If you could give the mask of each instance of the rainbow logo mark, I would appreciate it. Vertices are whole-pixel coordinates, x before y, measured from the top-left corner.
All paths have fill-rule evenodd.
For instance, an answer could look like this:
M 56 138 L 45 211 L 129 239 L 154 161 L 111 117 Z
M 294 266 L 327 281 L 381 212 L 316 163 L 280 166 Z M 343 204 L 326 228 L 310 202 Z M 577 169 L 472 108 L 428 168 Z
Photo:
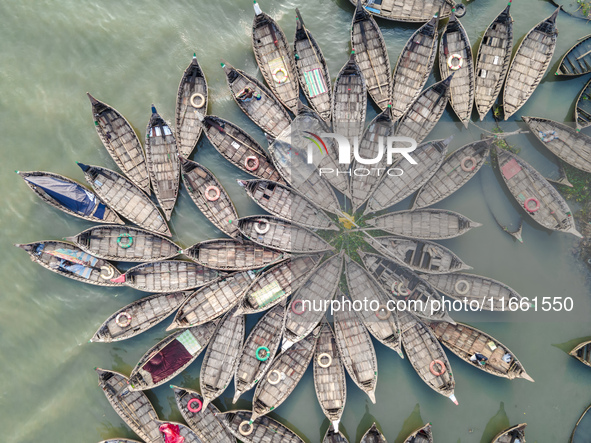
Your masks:
M 322 149 L 320 145 L 321 144 L 324 148 L 324 150 L 328 156 L 328 152 L 326 144 L 323 142 L 322 138 L 315 134 L 308 131 L 303 131 L 303 132 L 312 136 L 313 137 L 310 137 L 304 136 L 304 138 L 309 140 L 313 142 L 319 149 L 322 154 Z M 319 145 L 318 141 L 319 142 L 321 143 Z

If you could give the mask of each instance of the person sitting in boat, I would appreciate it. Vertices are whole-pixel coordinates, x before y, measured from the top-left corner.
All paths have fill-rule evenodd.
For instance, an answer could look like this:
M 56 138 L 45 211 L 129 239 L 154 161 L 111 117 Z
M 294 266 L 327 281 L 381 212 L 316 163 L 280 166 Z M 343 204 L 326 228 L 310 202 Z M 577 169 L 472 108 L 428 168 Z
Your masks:
M 237 99 L 241 101 L 247 102 L 253 99 L 254 92 L 251 88 L 247 87 L 246 87 L 237 95 Z
M 478 353 L 474 353 L 470 358 L 470 361 L 484 366 L 488 360 L 488 358 L 482 354 Z

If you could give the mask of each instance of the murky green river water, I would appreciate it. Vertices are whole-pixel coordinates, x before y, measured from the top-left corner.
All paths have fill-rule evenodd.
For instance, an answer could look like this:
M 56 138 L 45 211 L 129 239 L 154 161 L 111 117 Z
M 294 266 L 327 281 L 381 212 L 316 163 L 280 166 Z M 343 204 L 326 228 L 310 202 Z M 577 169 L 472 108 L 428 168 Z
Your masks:
M 75 160 L 116 168 L 95 133 L 86 91 L 118 108 L 143 136 L 153 102 L 164 117 L 173 120 L 176 91 L 182 72 L 195 51 L 210 83 L 211 112 L 237 123 L 263 142 L 263 134 L 239 110 L 227 92 L 220 57 L 253 74 L 256 66 L 250 43 L 252 5 L 248 0 L 188 1 L 6 1 L 0 2 L 2 56 L 0 62 L 0 123 L 1 131 L 0 194 L 0 283 L 0 428 L 4 442 L 93 442 L 113 437 L 134 437 L 107 402 L 96 381 L 94 366 L 129 372 L 143 353 L 165 335 L 166 323 L 134 339 L 112 345 L 87 343 L 106 316 L 143 295 L 133 290 L 92 287 L 57 276 L 31 263 L 24 252 L 12 247 L 12 243 L 66 237 L 91 226 L 41 203 L 12 170 L 51 170 L 84 181 Z M 525 296 L 572 296 L 576 303 L 574 312 L 548 315 L 466 314 L 454 316 L 489 332 L 513 350 L 536 382 L 500 380 L 471 368 L 450 354 L 460 407 L 425 386 L 408 363 L 378 343 L 379 376 L 376 406 L 349 381 L 347 403 L 342 422 L 352 443 L 376 420 L 390 441 L 400 442 L 411 429 L 426 421 L 432 422 L 437 442 L 489 442 L 493 435 L 511 423 L 528 422 L 527 442 L 566 442 L 580 413 L 591 401 L 591 370 L 571 358 L 557 345 L 591 335 L 591 303 L 587 268 L 571 255 L 575 237 L 557 233 L 549 234 L 525 221 L 522 245 L 498 229 L 486 204 L 494 200 L 497 216 L 517 220 L 520 214 L 497 182 L 475 180 L 438 206 L 455 210 L 485 225 L 460 238 L 445 242 L 478 273 L 504 281 Z M 321 45 L 333 78 L 347 59 L 352 6 L 345 0 L 264 0 L 261 7 L 276 18 L 292 41 L 296 6 Z M 560 80 L 553 76 L 560 56 L 591 29 L 586 22 L 560 14 L 558 46 L 549 72 L 533 97 L 517 115 L 533 115 L 571 122 L 574 101 L 587 78 Z M 315 398 L 311 369 L 287 402 L 272 415 L 294 428 L 307 442 L 319 442 L 328 425 Z M 222 235 L 199 213 L 183 189 L 170 226 L 182 246 Z M 234 179 L 247 176 L 224 160 L 203 138 L 193 158 L 215 171 L 233 197 L 241 216 L 257 213 L 257 208 L 246 200 Z M 467 4 L 467 15 L 462 19 L 475 49 L 485 28 L 504 6 L 506 0 L 476 0 Z M 553 11 L 551 3 L 539 0 L 516 0 L 512 9 L 516 40 Z M 521 148 L 521 155 L 549 177 L 558 174 L 550 155 L 528 135 L 513 136 L 510 143 Z M 431 138 L 443 138 L 454 132 L 453 150 L 479 137 L 481 131 L 472 125 L 466 130 L 453 119 L 449 107 Z M 416 26 L 380 21 L 393 63 Z M 148 393 L 161 418 L 181 420 L 168 385 Z M 200 359 L 173 383 L 197 388 Z M 231 408 L 232 388 L 215 403 L 222 409 Z M 494 124 L 490 116 L 480 126 L 491 131 Z M 237 405 L 249 409 L 249 395 Z M 506 130 L 518 128 L 516 123 L 509 122 Z M 396 207 L 409 207 L 407 200 Z M 368 119 L 376 114 L 371 107 Z

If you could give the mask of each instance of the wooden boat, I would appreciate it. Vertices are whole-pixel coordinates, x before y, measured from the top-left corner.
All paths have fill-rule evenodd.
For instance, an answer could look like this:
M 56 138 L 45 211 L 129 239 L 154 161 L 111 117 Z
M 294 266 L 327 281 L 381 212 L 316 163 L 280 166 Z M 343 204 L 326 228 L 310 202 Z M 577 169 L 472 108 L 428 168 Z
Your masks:
M 320 47 L 310 32 L 305 25 L 298 8 L 296 8 L 296 27 L 294 43 L 295 66 L 298 76 L 301 88 L 308 102 L 312 107 L 326 122 L 330 122 L 331 116 L 331 106 L 332 96 L 331 79 L 326 61 L 323 55 Z
M 124 223 L 120 218 L 117 213 L 110 208 L 95 194 L 90 190 L 77 182 L 61 175 L 49 172 L 37 171 L 24 172 L 20 171 L 16 171 L 23 179 L 29 188 L 45 202 L 61 211 L 79 218 L 98 223 L 111 223 L 123 225 Z
M 369 94 L 378 107 L 384 110 L 391 100 L 390 79 L 390 63 L 385 41 L 381 31 L 375 20 L 362 6 L 361 0 L 358 0 L 352 22 L 351 35 L 351 45 L 355 52 L 355 59 L 362 73 L 367 85 L 367 89 Z
M 568 164 L 576 168 L 587 172 L 591 172 L 591 137 L 579 132 L 573 128 L 562 123 L 543 118 L 529 117 L 522 117 L 534 135 L 555 155 Z
M 225 271 L 241 271 L 258 269 L 283 260 L 290 255 L 268 248 L 246 240 L 240 239 L 213 239 L 198 243 L 184 250 L 182 253 L 192 260 L 204 266 L 214 269 Z
M 362 134 L 359 144 L 359 156 L 363 159 L 375 159 L 379 156 L 380 142 L 385 143 L 386 138 L 393 134 L 394 130 L 394 125 L 391 115 L 391 104 L 372 120 Z M 371 173 L 366 175 L 353 175 L 350 180 L 351 200 L 354 212 L 365 203 L 374 191 L 382 177 L 376 173 Z M 377 169 L 387 167 L 387 155 L 383 155 L 381 160 L 376 164 L 371 167 Z M 355 159 L 350 169 L 353 171 L 365 166 Z
M 551 61 L 555 49 L 558 32 L 555 23 L 560 7 L 550 16 L 534 27 L 523 39 L 516 52 L 508 72 L 503 95 L 504 119 L 506 120 L 521 108 L 533 93 L 536 88 L 541 81 Z
M 197 392 L 189 389 L 171 385 L 174 392 L 174 397 L 178 408 L 186 422 L 202 441 L 214 443 L 236 443 L 236 439 L 227 429 L 216 416 L 220 411 L 212 402 L 203 407 L 203 397 Z M 191 411 L 199 409 L 198 413 Z
M 339 432 L 334 430 L 330 425 L 326 432 L 322 441 L 322 443 L 349 443 L 349 442 L 343 434 Z
M 303 440 L 287 427 L 275 420 L 266 416 L 262 416 L 252 420 L 252 415 L 250 411 L 240 410 L 235 410 L 219 414 L 218 416 L 231 433 L 241 441 L 245 443 L 258 443 L 262 442 L 277 443 L 304 443 Z
M 356 312 L 372 336 L 384 345 L 394 350 L 402 357 L 401 346 L 401 338 L 399 332 L 399 327 L 396 314 L 387 309 L 387 305 L 389 298 L 372 276 L 366 271 L 364 267 L 354 261 L 347 255 L 345 255 L 345 274 L 350 297 L 354 303 L 357 299 L 362 302 L 366 299 L 370 304 L 375 300 L 380 305 L 376 312 L 366 309 Z
M 575 443 L 584 442 L 588 437 L 588 432 L 589 420 L 591 417 L 587 415 L 591 407 L 589 405 L 585 410 L 577 422 L 571 434 L 569 441 L 569 443 Z
M 468 232 L 472 228 L 481 226 L 481 224 L 473 221 L 462 215 L 453 211 L 438 209 L 421 209 L 419 210 L 391 212 L 366 221 L 367 225 L 383 230 L 392 234 L 419 239 L 437 240 L 453 238 Z
M 161 442 L 161 435 L 159 429 L 158 418 L 157 414 L 145 393 L 131 390 L 128 378 L 117 372 L 99 368 L 95 368 L 98 378 L 98 383 L 114 410 L 137 435 L 145 442 Z
M 345 371 L 336 343 L 333 331 L 327 321 L 325 320 L 322 325 L 317 343 L 313 362 L 314 384 L 317 398 L 324 414 L 331 423 L 335 432 L 338 433 L 340 420 L 344 410 L 346 399 L 346 380 Z
M 406 266 L 415 271 L 430 274 L 444 274 L 473 268 L 464 263 L 457 255 L 447 248 L 434 242 L 423 240 L 417 240 L 394 236 L 382 236 L 380 237 L 374 237 L 375 241 L 383 246 L 382 252 L 402 265 Z
M 534 381 L 526 372 L 523 366 L 512 351 L 493 337 L 471 326 L 461 323 L 454 325 L 447 323 L 431 323 L 430 325 L 435 335 L 442 344 L 464 361 L 490 374 L 510 379 L 522 378 L 532 382 Z M 482 362 L 476 358 L 477 354 L 480 358 L 485 357 Z M 472 356 L 475 360 L 471 360 Z
M 244 237 L 260 245 L 280 250 L 280 251 L 298 253 L 312 253 L 332 250 L 335 249 L 320 237 L 311 231 L 287 220 L 271 216 L 248 216 L 238 220 L 238 228 Z
M 458 149 L 449 155 L 435 173 L 419 190 L 413 203 L 412 209 L 423 208 L 434 204 L 444 199 L 454 193 L 469 181 L 480 169 L 485 163 L 489 155 L 493 138 L 489 138 L 470 143 Z
M 161 234 L 170 237 L 171 233 L 164 218 L 150 198 L 139 188 L 130 181 L 116 172 L 103 167 L 86 165 L 81 163 L 77 163 L 80 168 L 84 171 L 85 178 L 92 187 L 95 192 L 105 203 L 111 207 L 121 215 L 135 224 L 149 231 Z
M 110 280 L 122 275 L 112 264 L 105 260 L 93 256 L 80 249 L 73 244 L 60 241 L 40 241 L 26 244 L 16 244 L 14 245 L 26 251 L 29 255 L 32 261 L 57 274 L 82 282 L 102 286 L 121 286 L 121 284 Z
M 429 327 L 408 311 L 398 311 L 401 326 L 402 342 L 409 361 L 422 380 L 431 388 L 442 395 L 449 398 L 458 406 L 458 403 L 454 393 L 455 382 L 449 361 L 441 345 Z
M 362 5 L 366 11 L 377 17 L 389 20 L 408 22 L 428 22 L 436 13 L 442 18 L 449 17 L 454 6 L 453 2 L 442 0 L 418 0 L 411 3 L 401 3 L 394 0 L 384 0 L 380 3 L 369 0 L 361 0 Z M 355 6 L 359 0 L 350 0 Z
M 467 33 L 465 29 L 453 11 L 443 33 L 440 47 L 439 48 L 439 62 L 441 78 L 447 78 L 453 73 L 454 75 L 451 81 L 449 98 L 452 108 L 462 123 L 467 129 L 471 116 L 474 102 L 475 92 L 475 84 L 473 58 L 470 42 Z
M 455 273 L 435 275 L 433 274 L 421 276 L 432 285 L 440 292 L 453 299 L 466 300 L 468 304 L 472 301 L 477 301 L 483 310 L 489 310 L 498 312 L 509 311 L 509 303 L 515 304 L 515 302 L 521 300 L 521 295 L 511 288 L 503 283 L 490 278 L 473 274 L 461 273 Z
M 308 366 L 314 355 L 318 335 L 321 327 L 317 326 L 315 330 L 304 339 L 296 343 L 289 349 L 276 356 L 270 366 L 266 376 L 257 383 L 252 401 L 253 405 L 253 411 L 250 420 L 251 421 L 274 410 L 284 402 L 293 391 L 303 376 Z
M 338 231 L 339 229 L 327 215 L 317 206 L 307 198 L 302 195 L 294 189 L 282 184 L 268 180 L 260 180 L 238 180 L 238 184 L 244 188 L 248 196 L 262 208 L 273 215 L 290 221 L 298 225 L 311 229 L 331 230 Z
M 241 395 L 254 387 L 256 383 L 264 377 L 278 350 L 285 325 L 285 312 L 286 308 L 285 303 L 280 303 L 266 313 L 252 329 L 243 346 L 239 353 L 234 375 L 234 380 L 235 392 L 232 403 L 236 403 Z
M 128 262 L 151 262 L 173 258 L 180 253 L 181 248 L 169 239 L 163 236 L 138 228 L 130 226 L 106 225 L 90 228 L 74 236 L 65 238 L 65 240 L 73 242 L 84 251 L 95 256 L 106 260 Z
M 397 162 L 393 168 L 404 171 L 404 173 L 393 177 L 386 174 L 380 183 L 368 200 L 364 214 L 370 214 L 387 208 L 400 202 L 411 195 L 420 188 L 434 175 L 444 162 L 446 155 L 448 146 L 452 139 L 451 137 L 445 140 L 438 140 L 426 142 L 419 145 L 412 154 L 412 156 L 418 164 L 411 164 L 408 159 L 403 158 Z
M 252 28 L 252 44 L 255 57 L 260 70 L 267 84 L 276 97 L 290 110 L 295 114 L 299 97 L 299 85 L 296 77 L 297 73 L 287 39 L 285 35 L 274 19 L 262 11 L 255 0 L 254 5 L 255 15 Z
M 284 350 L 308 336 L 323 318 L 325 312 L 322 305 L 333 298 L 337 290 L 341 275 L 344 251 L 332 256 L 315 269 L 293 296 L 290 304 L 292 308 L 287 312 L 282 349 Z
M 403 443 L 434 443 L 434 441 L 430 423 L 427 424 L 412 432 Z
M 510 2 L 501 13 L 494 19 L 485 32 L 480 43 L 475 62 L 475 74 L 474 91 L 476 108 L 482 121 L 494 104 L 501 90 L 509 68 L 513 46 L 513 20 L 510 14 Z
M 180 157 L 181 169 L 181 173 L 184 185 L 193 201 L 200 211 L 219 229 L 231 237 L 235 237 L 239 235 L 237 223 L 238 215 L 236 209 L 227 192 L 217 178 L 208 169 L 196 162 Z
M 334 312 L 334 330 L 336 341 L 341 359 L 351 378 L 358 387 L 367 394 L 372 403 L 376 404 L 375 393 L 377 384 L 378 372 L 377 358 L 371 338 L 356 311 L 344 308 Z M 338 294 L 339 299 L 348 299 L 341 293 Z
M 155 107 L 152 103 L 152 114 L 146 130 L 146 136 L 145 143 L 148 168 L 153 189 L 160 206 L 165 214 L 167 220 L 169 221 L 178 195 L 179 188 L 180 173 L 177 144 L 175 137 L 170 127 L 157 112 Z
M 189 290 L 208 284 L 219 277 L 224 274 L 217 271 L 192 262 L 181 260 L 165 260 L 155 262 L 142 264 L 131 268 L 124 274 L 117 278 L 112 278 L 110 282 L 119 283 L 124 283 L 129 286 L 142 291 L 164 293 Z
M 332 99 L 332 114 L 333 132 L 342 135 L 349 140 L 359 137 L 362 133 L 365 122 L 367 106 L 367 98 L 368 86 L 361 69 L 356 60 L 355 50 L 353 50 L 348 61 L 341 69 L 335 81 Z
M 288 112 L 282 104 L 266 86 L 254 77 L 224 62 L 221 65 L 227 78 L 227 83 L 233 98 L 242 111 L 256 124 L 265 132 L 276 138 L 283 131 L 288 128 L 291 122 L 291 118 Z
M 586 341 L 577 345 L 573 350 L 568 353 L 587 366 L 591 366 L 591 341 Z
M 180 306 L 189 295 L 187 292 L 176 292 L 167 294 L 153 294 L 135 301 L 120 309 L 109 317 L 104 322 L 90 340 L 90 342 L 102 342 L 107 343 L 124 340 L 134 337 L 151 328 L 165 319 Z
M 233 311 L 229 311 L 219 324 L 217 329 L 213 336 L 205 354 L 203 362 L 200 370 L 200 381 L 199 385 L 203 398 L 203 407 L 205 407 L 212 401 L 220 396 L 225 390 L 231 382 L 238 362 L 239 354 L 243 347 L 245 327 L 245 319 L 243 315 L 233 316 Z
M 168 422 L 161 421 L 157 424 L 159 425 L 159 429 L 162 435 L 160 439 L 168 439 L 167 436 L 171 435 L 177 438 L 179 437 L 183 439 L 181 443 L 202 443 L 200 439 L 196 433 L 189 427 L 185 425 L 180 423 Z
M 247 270 L 241 272 L 237 272 L 210 284 L 196 292 L 190 297 L 185 302 L 178 310 L 171 324 L 166 330 L 171 330 L 177 328 L 186 328 L 206 323 L 224 314 L 234 307 L 242 297 L 254 278 Z
M 385 437 L 377 427 L 375 421 L 370 428 L 365 433 L 361 438 L 360 443 L 388 443 Z
M 562 58 L 559 64 L 556 75 L 569 76 L 575 76 L 587 74 L 591 72 L 591 35 L 588 35 L 578 40 L 576 44 L 568 50 Z
M 284 261 L 267 270 L 261 272 L 256 279 L 246 291 L 246 295 L 241 302 L 238 312 L 246 314 L 251 314 L 260 312 L 269 309 L 287 298 L 292 293 L 298 289 L 320 262 L 322 255 L 308 255 L 294 257 Z
M 132 391 L 151 389 L 163 384 L 170 380 L 187 368 L 200 354 L 210 341 L 220 320 L 215 320 L 211 322 L 190 328 L 177 331 L 166 337 L 147 351 L 141 358 L 131 373 L 129 383 Z
M 583 88 L 577 99 L 574 114 L 574 118 L 578 132 L 582 129 L 591 125 L 591 79 Z
M 513 443 L 518 439 L 521 443 L 525 443 L 525 435 L 524 430 L 527 425 L 526 423 L 514 426 L 498 434 L 493 438 L 492 443 Z
M 441 297 L 436 291 L 430 283 L 406 267 L 380 255 L 358 251 L 364 266 L 380 285 L 385 292 L 392 295 L 394 300 L 401 299 L 408 301 L 408 302 L 415 301 L 414 307 L 409 303 L 409 310 L 412 310 L 414 314 L 422 318 L 430 320 L 436 320 L 454 323 L 454 322 L 446 311 L 441 302 Z M 380 245 L 370 239 L 369 244 L 375 247 L 379 250 Z
M 575 222 L 568 204 L 560 194 L 540 173 L 518 156 L 494 146 L 501 175 L 511 193 L 515 198 L 519 206 L 536 222 L 547 229 L 570 233 L 578 237 L 583 237 L 576 229 Z
M 416 31 L 409 39 L 402 50 L 392 74 L 392 118 L 397 121 L 406 112 L 422 91 L 428 79 L 434 64 L 437 46 L 439 17 L 436 12 L 433 17 Z
M 148 172 L 148 167 L 142 146 L 138 137 L 131 125 L 117 110 L 107 104 L 95 99 L 90 93 L 86 93 L 91 103 L 94 122 L 97 133 L 107 151 L 117 165 L 132 182 L 143 191 L 149 195 L 150 193 L 150 178 Z
M 451 81 L 454 74 L 424 90 L 411 105 L 408 110 L 400 119 L 397 126 L 395 135 L 403 136 L 413 138 L 418 144 L 423 141 L 439 121 L 445 109 L 449 99 Z

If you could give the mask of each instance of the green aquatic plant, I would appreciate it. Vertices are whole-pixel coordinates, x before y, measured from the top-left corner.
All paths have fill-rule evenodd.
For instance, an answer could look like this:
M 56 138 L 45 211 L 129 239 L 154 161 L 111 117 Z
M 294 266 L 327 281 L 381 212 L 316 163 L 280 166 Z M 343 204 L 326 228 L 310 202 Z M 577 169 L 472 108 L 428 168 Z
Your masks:
M 561 184 L 557 186 L 561 193 L 566 199 L 573 200 L 579 203 L 591 203 L 591 174 L 587 173 L 565 163 L 562 163 L 569 181 L 572 185 L 572 188 Z

